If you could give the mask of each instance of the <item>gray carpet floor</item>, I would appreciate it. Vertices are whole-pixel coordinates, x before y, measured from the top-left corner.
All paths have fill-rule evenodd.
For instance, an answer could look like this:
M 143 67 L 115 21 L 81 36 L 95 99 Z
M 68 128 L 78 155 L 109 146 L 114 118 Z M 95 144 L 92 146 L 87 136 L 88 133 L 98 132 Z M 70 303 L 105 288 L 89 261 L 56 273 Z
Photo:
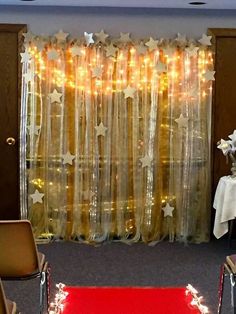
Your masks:
M 224 261 L 226 256 L 236 252 L 236 241 L 233 241 L 230 249 L 226 238 L 218 240 L 214 240 L 208 243 L 202 244 L 189 244 L 162 242 L 153 247 L 140 243 L 134 244 L 129 246 L 121 243 L 110 243 L 97 247 L 70 242 L 55 242 L 39 245 L 39 251 L 45 253 L 51 266 L 51 300 L 54 300 L 55 290 L 55 284 L 61 282 L 67 285 L 80 286 L 145 286 L 168 287 L 182 287 L 190 283 L 199 291 L 199 294 L 204 296 L 204 302 L 209 308 L 212 314 L 217 314 L 218 294 L 217 296 L 220 270 L 220 266 Z M 38 298 L 38 279 L 18 282 L 3 281 L 7 297 L 16 301 L 22 314 L 37 314 Z M 229 314 L 233 312 L 230 305 L 230 291 L 229 278 L 226 278 L 225 285 L 225 292 L 223 300 L 222 314 Z

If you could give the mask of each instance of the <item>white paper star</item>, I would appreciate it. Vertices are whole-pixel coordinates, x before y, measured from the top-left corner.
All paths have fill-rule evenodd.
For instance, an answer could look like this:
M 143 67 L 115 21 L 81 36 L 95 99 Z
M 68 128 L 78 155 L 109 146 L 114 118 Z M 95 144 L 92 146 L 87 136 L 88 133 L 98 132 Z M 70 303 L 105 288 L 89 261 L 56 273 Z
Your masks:
M 73 155 L 68 151 L 66 154 L 62 155 L 63 160 L 63 164 L 68 164 L 72 165 L 73 161 L 75 158 L 75 156 Z
M 124 33 L 120 32 L 120 35 L 119 42 L 128 43 L 126 42 L 131 42 L 130 33 Z
M 147 49 L 147 47 L 142 43 L 144 42 L 140 42 L 140 44 L 136 46 L 137 51 L 139 55 L 142 54 L 144 55 L 146 53 Z
M 34 81 L 34 74 L 35 76 L 34 72 L 28 71 L 27 73 L 23 74 L 24 79 L 26 84 L 30 82 Z
M 92 77 L 94 77 L 101 78 L 103 70 L 101 67 L 96 67 L 92 69 Z
M 47 52 L 47 56 L 48 60 L 57 60 L 59 56 L 59 53 L 54 49 L 52 49 Z
M 98 33 L 95 33 L 97 43 L 98 42 L 105 43 L 107 38 L 109 37 L 109 35 L 105 33 L 103 29 Z
M 215 81 L 213 80 L 215 80 L 214 75 L 215 75 L 215 71 L 213 71 L 207 70 L 203 75 L 203 76 L 207 82 L 211 80 Z
M 173 213 L 174 207 L 170 206 L 169 202 L 168 204 L 167 202 L 165 207 L 162 207 L 162 209 L 164 212 L 164 217 L 171 216 L 169 217 L 173 217 Z
M 88 189 L 84 191 L 83 192 L 84 200 L 91 200 L 92 198 L 95 194 L 94 192 Z
M 158 42 L 158 40 L 154 40 L 151 36 L 149 40 L 149 41 L 145 43 L 146 47 L 147 45 L 149 49 L 149 51 L 152 51 L 157 48 Z
M 96 136 L 101 136 L 99 135 L 105 136 L 106 130 L 107 132 L 107 127 L 104 126 L 102 122 L 99 124 L 100 125 L 95 127 L 96 131 Z
M 42 198 L 44 197 L 44 193 L 41 193 L 36 189 L 34 193 L 32 194 L 30 194 L 30 196 L 33 200 L 33 204 L 38 203 L 43 203 L 43 202 Z
M 25 51 L 24 53 L 20 53 L 21 57 L 21 61 L 22 63 L 26 63 L 29 62 L 30 58 L 31 60 L 31 55 L 27 52 L 29 51 Z
M 123 90 L 123 91 L 125 95 L 125 99 L 129 97 L 132 98 L 134 98 L 134 94 L 136 91 L 136 89 L 131 87 L 130 86 L 129 84 L 126 89 Z
M 150 167 L 151 166 L 152 158 L 146 154 L 143 158 L 140 158 L 140 160 L 142 163 L 142 168 L 146 167 Z
M 167 67 L 166 64 L 165 64 L 160 61 L 156 64 L 155 68 L 158 73 L 162 73 L 167 71 Z
M 199 49 L 200 48 L 193 45 L 188 46 L 190 47 L 185 48 L 185 50 L 189 55 L 190 57 L 195 56 L 196 56 Z
M 31 31 L 29 31 L 27 32 L 22 34 L 24 37 L 24 41 L 28 43 L 29 42 L 33 40 L 35 36 Z
M 225 141 L 223 138 L 222 140 L 221 138 L 220 143 L 218 143 L 217 148 L 222 150 L 222 153 L 225 155 L 227 155 L 228 151 L 231 149 L 230 142 L 231 141 Z
M 89 46 L 89 45 L 94 43 L 93 37 L 93 33 L 90 33 L 84 32 L 85 42 L 86 40 L 86 45 Z
M 179 129 L 181 127 L 187 127 L 188 123 L 188 118 L 183 116 L 182 112 L 177 120 L 176 118 L 175 121 L 178 125 Z
M 108 57 L 111 56 L 115 57 L 116 53 L 118 49 L 119 48 L 115 47 L 112 43 L 110 45 L 105 48 L 106 52 L 106 56 Z
M 71 50 L 72 57 L 78 56 L 82 56 L 83 54 L 82 50 L 83 51 L 79 46 L 78 46 L 77 45 L 73 46 L 70 50 Z
M 41 127 L 39 126 L 33 125 L 29 125 L 31 126 L 27 126 L 28 133 L 32 136 L 33 135 L 38 135 L 39 133 L 39 131 Z
M 202 45 L 207 46 L 211 46 L 211 40 L 212 36 L 207 36 L 206 34 L 202 34 L 202 38 L 199 40 L 197 41 L 200 42 Z
M 62 95 L 62 93 L 58 93 L 56 89 L 54 89 L 52 93 L 49 93 L 50 101 L 50 103 L 56 102 L 59 103 L 61 102 L 61 99 L 60 99 Z
M 175 40 L 179 43 L 181 44 L 185 44 L 186 42 L 186 35 L 182 35 L 179 33 L 177 33 L 177 36 Z
M 59 30 L 59 32 L 54 35 L 57 39 L 57 40 L 61 42 L 61 41 L 65 41 L 69 34 L 70 33 L 66 33 L 61 30 Z
M 229 135 L 229 137 L 232 141 L 232 142 L 235 146 L 236 142 L 236 131 L 235 129 L 231 135 Z

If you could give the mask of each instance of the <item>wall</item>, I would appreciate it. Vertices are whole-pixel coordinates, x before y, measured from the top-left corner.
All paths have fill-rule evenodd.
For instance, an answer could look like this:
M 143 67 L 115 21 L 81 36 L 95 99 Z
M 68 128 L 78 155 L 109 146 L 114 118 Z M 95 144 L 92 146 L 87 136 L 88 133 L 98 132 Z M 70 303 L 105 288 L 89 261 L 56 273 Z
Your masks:
M 174 38 L 178 32 L 188 35 L 187 37 L 199 38 L 209 27 L 228 28 L 236 28 L 236 11 L 232 10 L 213 10 L 191 9 L 181 10 L 167 9 L 169 10 L 159 9 L 103 8 L 59 7 L 52 7 L 0 6 L 0 23 L 17 23 L 28 24 L 28 28 L 35 34 L 53 34 L 60 29 L 70 33 L 74 37 L 82 36 L 84 31 L 91 32 L 99 32 L 102 28 L 111 35 L 119 37 L 119 32 L 130 32 L 134 38 L 146 38 L 150 36 L 155 38 L 164 37 Z

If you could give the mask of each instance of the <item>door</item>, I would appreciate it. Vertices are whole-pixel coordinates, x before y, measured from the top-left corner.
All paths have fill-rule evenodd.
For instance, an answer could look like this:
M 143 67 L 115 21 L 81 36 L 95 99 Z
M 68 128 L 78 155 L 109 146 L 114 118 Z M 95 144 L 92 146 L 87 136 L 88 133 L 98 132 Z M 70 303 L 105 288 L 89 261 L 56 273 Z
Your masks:
M 4 220 L 9 219 L 20 219 L 20 196 L 19 173 L 19 144 L 20 100 L 21 71 L 20 68 L 20 53 L 22 45 L 22 33 L 26 31 L 26 25 L 18 25 L 0 24 L 0 219 Z

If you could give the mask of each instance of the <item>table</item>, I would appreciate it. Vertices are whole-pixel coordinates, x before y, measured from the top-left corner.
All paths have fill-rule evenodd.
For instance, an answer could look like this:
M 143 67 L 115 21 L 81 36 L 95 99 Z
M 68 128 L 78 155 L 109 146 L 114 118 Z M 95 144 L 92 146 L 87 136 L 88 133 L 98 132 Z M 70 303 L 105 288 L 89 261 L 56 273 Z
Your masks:
M 236 178 L 232 178 L 231 176 L 224 176 L 220 178 L 215 194 L 213 206 L 216 210 L 213 233 L 217 239 L 221 237 L 228 232 L 228 221 L 235 219 L 236 215 Z

